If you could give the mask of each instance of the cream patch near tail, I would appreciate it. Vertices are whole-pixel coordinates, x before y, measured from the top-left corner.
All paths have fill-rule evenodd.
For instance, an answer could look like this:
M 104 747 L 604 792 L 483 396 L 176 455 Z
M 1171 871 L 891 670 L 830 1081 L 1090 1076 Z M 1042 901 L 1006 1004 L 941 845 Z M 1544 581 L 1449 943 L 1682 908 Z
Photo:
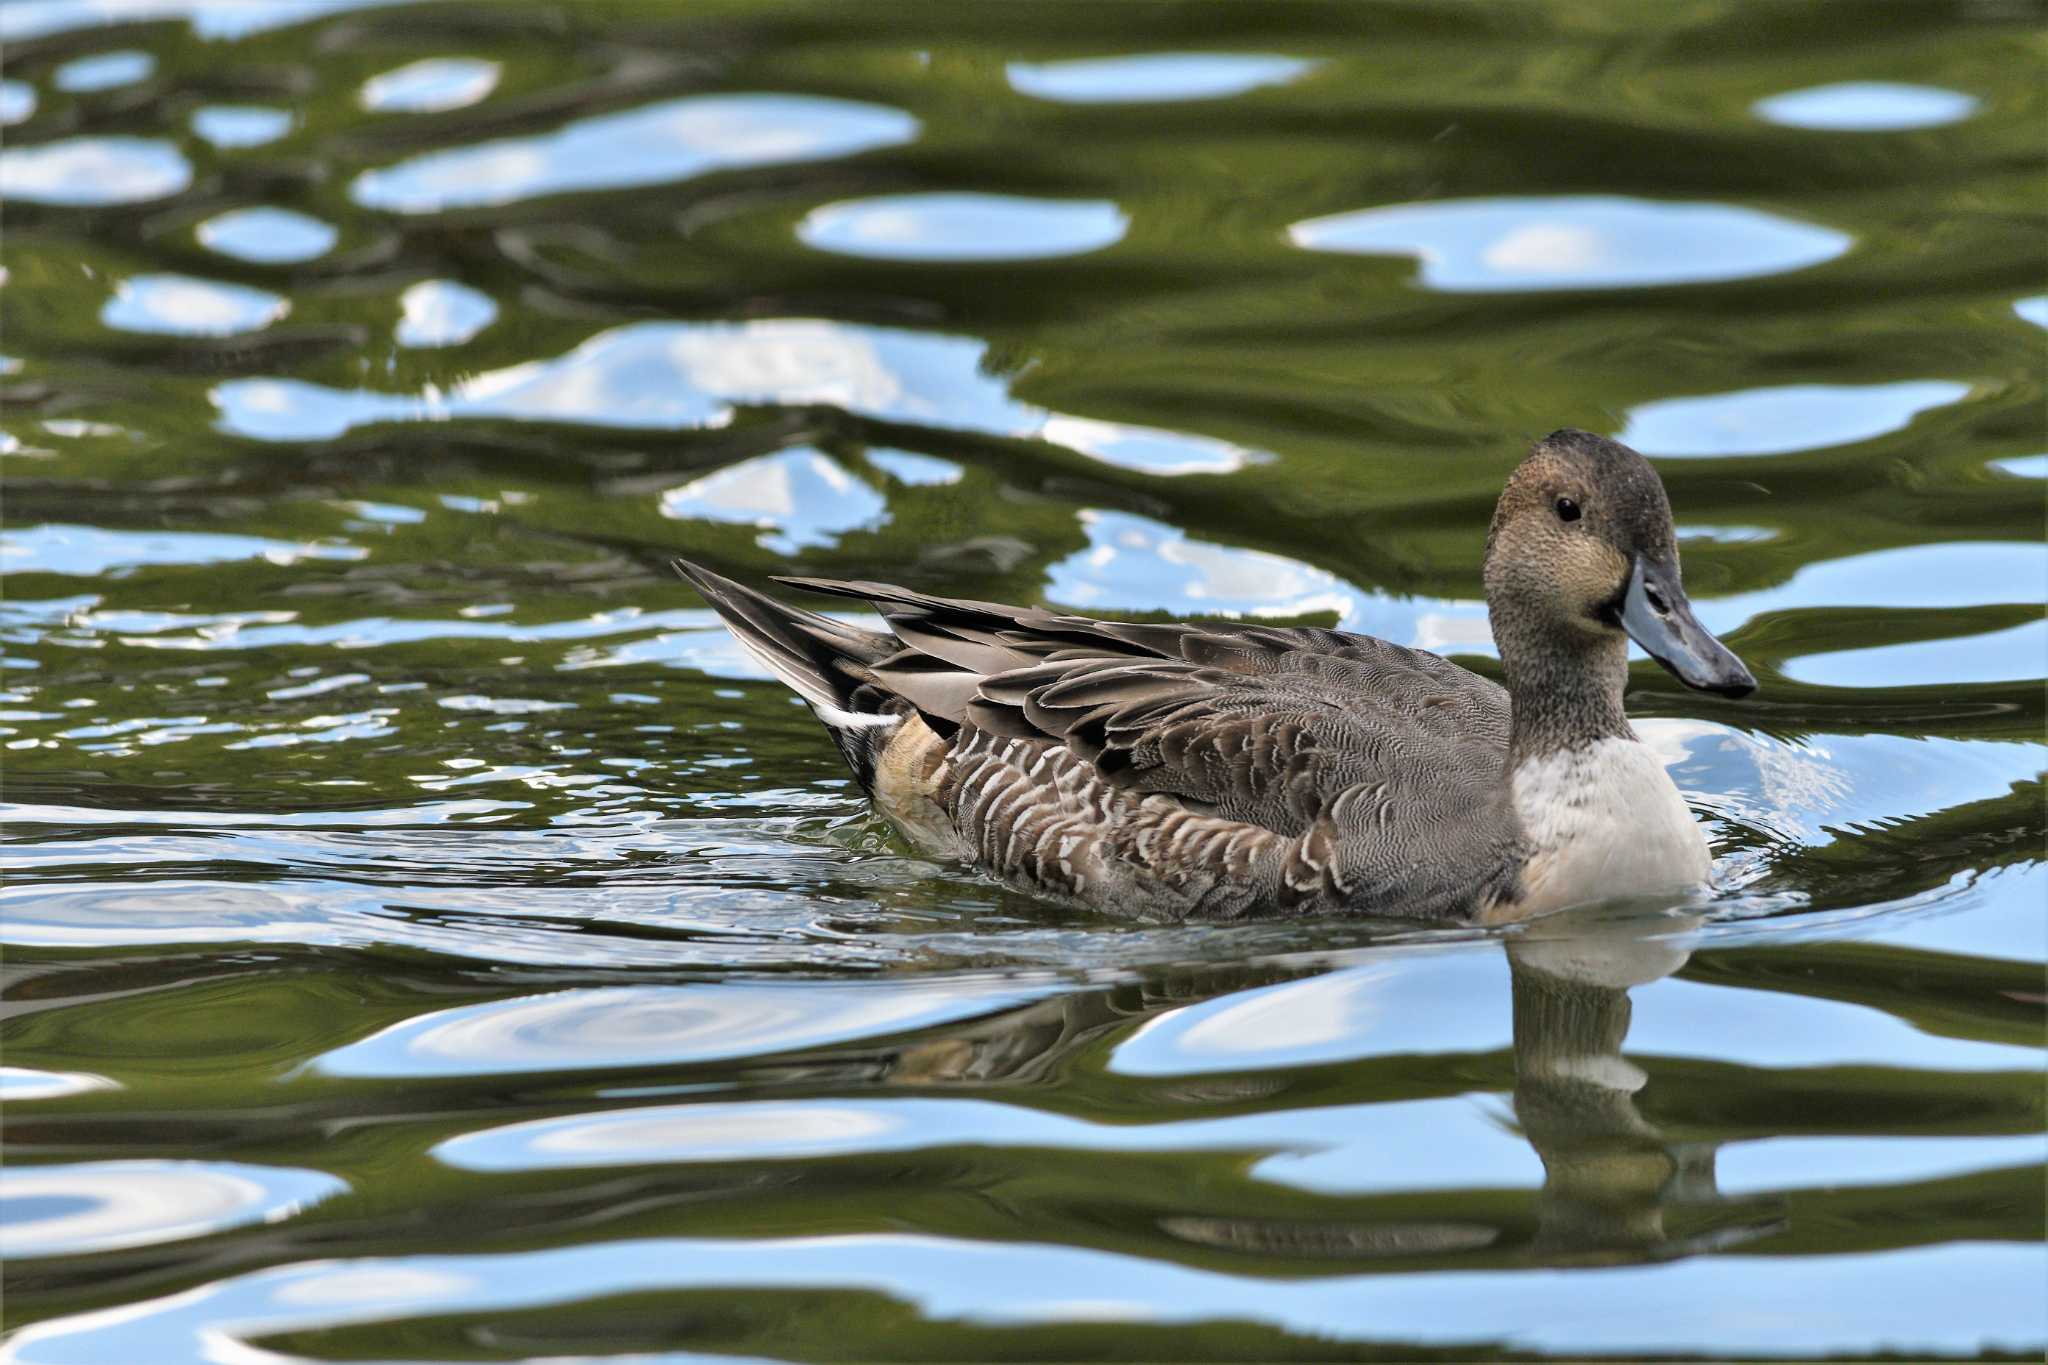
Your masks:
M 950 744 L 914 713 L 901 717 L 901 725 L 878 750 L 871 793 L 874 804 L 918 849 L 931 855 L 966 859 L 971 853 L 955 828 L 941 795 L 948 773 L 947 754 Z

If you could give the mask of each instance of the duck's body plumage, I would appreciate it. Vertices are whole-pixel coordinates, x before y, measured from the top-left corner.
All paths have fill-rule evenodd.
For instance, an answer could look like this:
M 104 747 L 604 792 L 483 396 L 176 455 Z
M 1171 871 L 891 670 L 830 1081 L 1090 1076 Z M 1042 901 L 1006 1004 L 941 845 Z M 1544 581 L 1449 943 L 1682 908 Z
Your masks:
M 1228 623 L 1138 624 L 934 596 L 879 583 L 781 579 L 807 591 L 858 599 L 881 611 L 889 633 L 867 631 L 789 605 L 682 560 L 676 563 L 752 654 L 812 704 L 882 812 L 926 850 L 967 859 L 1011 884 L 1125 917 L 1175 920 L 1334 913 L 1506 919 L 1591 898 L 1683 886 L 1705 875 L 1707 846 L 1663 769 L 1619 717 L 1621 646 L 1582 659 L 1570 650 L 1520 724 L 1509 690 L 1433 654 L 1348 632 Z

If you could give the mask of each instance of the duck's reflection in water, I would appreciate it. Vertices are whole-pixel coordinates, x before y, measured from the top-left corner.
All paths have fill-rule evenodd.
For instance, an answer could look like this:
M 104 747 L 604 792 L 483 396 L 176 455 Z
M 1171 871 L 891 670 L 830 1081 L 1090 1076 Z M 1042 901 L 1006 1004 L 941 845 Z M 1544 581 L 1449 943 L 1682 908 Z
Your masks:
M 1402 1206 L 1400 1217 L 1344 1217 L 1360 1204 L 1333 1197 L 1326 1217 L 1252 1217 L 1189 1206 L 1154 1220 L 1159 1230 L 1177 1241 L 1248 1255 L 1304 1261 L 1456 1259 L 1464 1263 L 1617 1264 L 1675 1258 L 1747 1242 L 1785 1226 L 1779 1200 L 1722 1196 L 1715 1175 L 1716 1144 L 1667 1131 L 1638 1108 L 1649 1076 L 1623 1053 L 1631 1019 L 1631 992 L 1677 973 L 1689 959 L 1694 918 L 1606 910 L 1565 914 L 1526 926 L 1504 942 L 1512 1020 L 1513 1124 L 1541 1162 L 1542 1182 L 1532 1204 L 1500 1196 L 1497 1164 L 1443 1179 L 1464 1141 L 1450 1132 L 1428 1171 L 1384 1170 L 1407 1146 L 1393 1130 L 1395 1111 L 1453 1104 L 1460 1098 L 1460 1079 L 1414 1085 L 1380 1080 L 1333 1086 L 1368 1102 L 1345 1110 L 1360 1117 L 1344 1173 L 1327 1190 L 1337 1197 L 1370 1188 Z M 1121 1055 L 1139 1034 L 1199 1010 L 1212 1022 L 1251 992 L 1278 989 L 1343 993 L 1324 965 L 1312 971 L 1270 964 L 1194 968 L 1169 980 L 1057 997 L 901 1050 L 890 1063 L 886 1085 L 942 1088 L 1044 1083 L 1110 1046 Z M 1167 1108 L 1283 1109 L 1281 1094 L 1330 1085 L 1329 1077 L 1259 1062 L 1244 1067 L 1180 1073 L 1155 1084 L 1152 1094 Z M 1411 1079 L 1418 1064 L 1454 1078 L 1502 1068 L 1481 1049 L 1417 1057 L 1402 1039 L 1393 1057 L 1367 1046 L 1350 1067 L 1368 1069 L 1395 1063 Z M 1366 962 L 1368 982 L 1351 994 L 1377 999 L 1372 1009 L 1406 1008 L 1384 998 L 1403 973 L 1380 978 Z M 1467 979 L 1499 975 L 1476 945 L 1457 950 Z M 1303 1141 L 1326 1141 L 1330 1126 L 1307 1108 L 1298 1112 Z M 1443 1012 L 1473 1011 L 1469 998 L 1436 1001 Z
M 1631 1019 L 1630 990 L 1667 978 L 1685 965 L 1691 950 L 1678 935 L 1645 936 L 1623 919 L 1560 915 L 1508 944 L 1516 1073 L 1514 1107 L 1521 1129 L 1543 1162 L 1545 1174 L 1531 1256 L 1546 1261 L 1628 1261 L 1679 1256 L 1748 1240 L 1782 1227 L 1781 1211 L 1747 1199 L 1737 1211 L 1721 1196 L 1715 1180 L 1715 1144 L 1677 1140 L 1641 1115 L 1636 1102 L 1649 1077 L 1622 1054 Z M 1705 1216 L 1686 1220 L 1705 1225 L 1674 1232 L 1669 1215 L 1680 1208 Z M 1717 1204 L 1735 1218 L 1712 1217 Z

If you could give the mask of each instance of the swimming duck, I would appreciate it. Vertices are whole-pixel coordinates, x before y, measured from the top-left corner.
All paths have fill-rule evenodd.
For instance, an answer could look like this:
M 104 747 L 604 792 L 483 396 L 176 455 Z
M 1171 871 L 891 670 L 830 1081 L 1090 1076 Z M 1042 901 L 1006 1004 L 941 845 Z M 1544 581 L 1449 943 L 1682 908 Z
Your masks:
M 1697 621 L 1684 594 L 1667 495 L 1651 464 L 1624 444 L 1568 428 L 1536 442 L 1508 479 L 1489 530 L 1483 580 L 1506 687 L 1425 651 L 1342 631 L 1220 622 L 1143 624 L 941 597 L 878 583 L 782 577 L 792 587 L 871 603 L 890 629 L 874 632 L 792 606 L 681 559 L 675 562 L 751 655 L 811 705 L 879 810 L 925 851 L 970 862 L 1015 886 L 1131 919 L 1184 920 L 1346 913 L 1502 922 L 1606 897 L 1684 890 L 1707 879 L 1708 844 L 1662 764 L 1633 732 L 1622 708 L 1630 637 L 1688 687 L 1737 698 L 1756 689 L 1750 671 Z

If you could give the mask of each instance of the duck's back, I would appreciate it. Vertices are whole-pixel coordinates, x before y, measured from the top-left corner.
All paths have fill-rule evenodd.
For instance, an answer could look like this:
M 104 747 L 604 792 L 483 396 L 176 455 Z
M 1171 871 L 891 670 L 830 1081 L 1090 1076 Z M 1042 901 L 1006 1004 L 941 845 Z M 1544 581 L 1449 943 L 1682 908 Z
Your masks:
M 879 584 L 787 579 L 808 590 L 864 599 L 882 612 L 893 634 L 847 643 L 847 626 L 776 604 L 794 624 L 793 640 L 747 640 L 746 622 L 712 598 L 745 641 L 787 680 L 794 652 L 813 673 L 822 665 L 831 694 L 820 710 L 882 809 L 916 837 L 948 846 L 1005 879 L 1113 913 L 1146 918 L 1216 918 L 1338 911 L 1448 917 L 1512 894 L 1518 864 L 1517 828 L 1503 780 L 1511 717 L 1504 690 L 1430 653 L 1336 631 L 1225 624 L 1135 624 L 933 597 Z M 768 599 L 741 588 L 754 629 Z M 738 587 L 695 570 L 699 586 Z

